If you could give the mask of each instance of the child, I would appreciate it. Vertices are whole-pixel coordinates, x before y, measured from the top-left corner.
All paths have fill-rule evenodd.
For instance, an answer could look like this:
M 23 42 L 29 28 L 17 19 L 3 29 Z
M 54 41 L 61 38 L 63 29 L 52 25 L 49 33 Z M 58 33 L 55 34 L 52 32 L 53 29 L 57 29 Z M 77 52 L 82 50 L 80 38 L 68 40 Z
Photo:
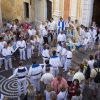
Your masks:
M 31 44 L 30 39 L 27 39 L 26 44 L 27 54 L 27 58 L 30 59 L 31 57 Z

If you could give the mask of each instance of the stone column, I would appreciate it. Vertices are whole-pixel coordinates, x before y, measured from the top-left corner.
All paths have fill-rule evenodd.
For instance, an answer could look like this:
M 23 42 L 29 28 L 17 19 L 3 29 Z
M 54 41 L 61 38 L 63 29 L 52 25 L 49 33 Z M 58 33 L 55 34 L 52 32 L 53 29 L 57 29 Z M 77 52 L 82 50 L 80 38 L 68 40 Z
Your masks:
M 53 16 L 55 21 L 58 22 L 60 17 L 61 17 L 60 6 L 60 0 L 56 0 L 55 7 L 56 5 Z
M 2 26 L 2 17 L 1 6 L 1 1 L 3 0 L 0 0 L 0 26 Z

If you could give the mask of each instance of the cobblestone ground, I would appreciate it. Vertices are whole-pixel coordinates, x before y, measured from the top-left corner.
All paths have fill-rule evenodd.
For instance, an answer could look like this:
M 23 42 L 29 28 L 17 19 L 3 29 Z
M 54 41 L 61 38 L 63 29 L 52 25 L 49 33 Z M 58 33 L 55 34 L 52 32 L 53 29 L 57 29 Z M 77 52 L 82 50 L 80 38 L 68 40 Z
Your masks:
M 3 68 L 1 71 L 0 69 L 0 89 L 1 93 L 3 91 L 5 94 L 10 95 L 12 94 L 17 95 L 13 93 L 16 93 L 17 91 L 17 87 L 16 89 L 17 84 L 16 83 L 16 79 L 9 81 L 6 79 L 13 74 L 13 70 L 11 69 L 7 71 L 6 72 Z M 73 53 L 72 66 L 74 67 L 80 64 L 84 58 L 88 59 L 88 57 L 91 53 L 93 55 L 96 50 L 97 46 L 94 47 L 96 48 L 92 51 L 90 50 L 84 51 L 83 48 L 79 50 L 75 50 Z M 83 100 L 88 100 L 88 98 L 90 94 L 90 90 L 88 85 L 87 84 L 84 90 L 83 96 Z M 31 58 L 30 60 L 26 60 L 24 63 L 25 66 L 29 66 L 31 63 Z M 16 68 L 18 65 L 19 60 L 15 61 L 13 61 L 13 68 Z M 39 58 L 36 58 L 37 63 L 42 63 L 42 57 L 37 57 Z M 63 77 L 66 78 L 66 74 L 68 73 L 64 73 L 62 69 L 60 69 L 60 73 L 62 73 Z M 13 98 L 13 96 L 11 96 L 9 100 L 18 100 L 18 98 Z M 93 99 L 96 100 L 100 100 L 100 93 L 99 91 L 98 99 Z M 41 85 L 41 93 L 43 93 L 43 89 Z M 54 47 L 51 51 L 55 49 Z M 21 100 L 22 100 L 23 96 L 22 95 Z M 100 91 L 100 86 L 99 89 Z

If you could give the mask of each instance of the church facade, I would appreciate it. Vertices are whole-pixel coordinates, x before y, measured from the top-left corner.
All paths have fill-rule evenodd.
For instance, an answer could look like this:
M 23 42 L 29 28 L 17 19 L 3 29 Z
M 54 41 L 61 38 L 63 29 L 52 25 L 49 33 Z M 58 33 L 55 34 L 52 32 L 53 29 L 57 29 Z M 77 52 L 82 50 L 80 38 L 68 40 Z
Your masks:
M 70 11 L 69 15 L 72 19 L 73 20 L 78 19 L 80 23 L 88 27 L 89 26 L 91 25 L 92 21 L 95 21 L 100 27 L 99 23 L 100 25 L 100 9 L 99 11 L 100 7 L 99 9 L 100 5 L 100 0 L 70 0 L 70 9 L 69 13 Z

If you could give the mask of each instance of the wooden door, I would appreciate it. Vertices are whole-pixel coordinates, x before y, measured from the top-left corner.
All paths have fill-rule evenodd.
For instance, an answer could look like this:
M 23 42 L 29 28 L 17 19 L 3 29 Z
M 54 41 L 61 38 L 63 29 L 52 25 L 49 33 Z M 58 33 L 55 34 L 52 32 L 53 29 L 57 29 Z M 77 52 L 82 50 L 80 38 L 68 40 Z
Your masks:
M 52 2 L 48 0 L 47 1 L 47 18 L 49 21 L 52 16 Z
M 100 25 L 100 0 L 94 0 L 93 13 L 92 21 L 95 21 L 99 27 Z

